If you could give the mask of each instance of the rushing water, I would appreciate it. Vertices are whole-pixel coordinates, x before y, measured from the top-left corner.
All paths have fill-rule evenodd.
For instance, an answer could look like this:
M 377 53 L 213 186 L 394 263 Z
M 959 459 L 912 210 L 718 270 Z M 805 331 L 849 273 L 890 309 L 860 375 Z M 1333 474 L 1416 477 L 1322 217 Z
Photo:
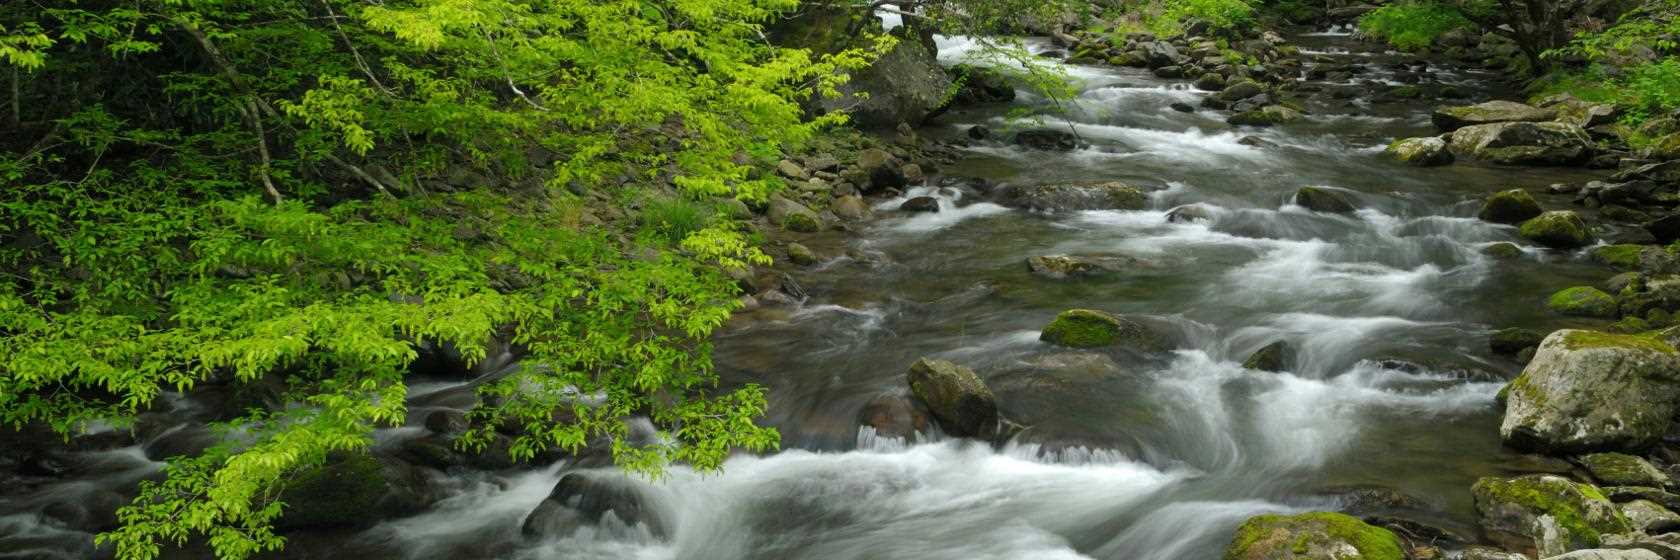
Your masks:
M 1236 524 L 1256 513 L 1348 508 L 1344 490 L 1379 486 L 1416 497 L 1406 516 L 1473 535 L 1469 485 L 1517 460 L 1497 441 L 1494 394 L 1518 366 L 1486 351 L 1486 334 L 1493 326 L 1542 320 L 1540 302 L 1549 291 L 1594 278 L 1578 257 L 1526 247 L 1524 259 L 1497 262 L 1479 251 L 1490 243 L 1518 240 L 1512 228 L 1474 220 L 1477 198 L 1495 190 L 1585 179 L 1578 173 L 1459 165 L 1421 170 L 1391 162 L 1380 151 L 1392 138 L 1428 134 L 1427 104 L 1314 103 L 1307 121 L 1271 129 L 1232 129 L 1216 111 L 1175 112 L 1170 102 L 1196 103 L 1206 94 L 1132 68 L 1068 67 L 1081 92 L 1065 114 L 1042 116 L 1048 126 L 1072 125 L 1091 146 L 1069 153 L 1030 152 L 998 142 L 969 145 L 936 183 L 905 194 L 940 198 L 940 213 L 908 215 L 894 211 L 903 198 L 878 202 L 878 220 L 846 233 L 802 239 L 831 259 L 795 275 L 811 296 L 797 309 L 763 309 L 743 316 L 717 339 L 717 359 L 728 383 L 758 382 L 771 390 L 768 423 L 782 430 L 784 452 L 732 459 L 721 474 L 701 475 L 677 467 L 661 482 L 635 481 L 666 528 L 667 538 L 612 519 L 548 541 L 520 536 L 520 523 L 565 473 L 563 465 L 514 473 L 468 472 L 450 478 L 451 496 L 429 511 L 354 533 L 296 535 L 287 557 L 781 559 L 1158 559 L 1217 558 Z M 906 393 L 905 370 L 923 356 L 951 360 L 975 369 L 996 392 L 1005 415 L 1030 428 L 1002 449 L 925 432 L 906 441 L 860 427 L 859 414 L 872 399 Z M 1001 208 L 966 186 L 973 177 L 1004 183 L 1125 181 L 1151 190 L 1151 209 L 1047 215 Z M 1128 314 L 1170 334 L 1176 350 L 1157 356 L 1075 354 L 1037 342 L 1038 332 L 1057 312 L 1079 306 Z M 105 476 L 0 499 L 2 511 L 39 511 L 47 501 L 105 502 L 159 466 L 132 446 L 95 454 Z M 0 515 L 0 552 L 78 558 L 91 554 L 85 535 L 66 535 L 38 514 Z M 1133 270 L 1097 279 L 1058 281 L 1031 276 L 1023 260 L 1048 253 L 1139 258 Z M 1389 83 L 1391 55 L 1363 48 L 1338 29 L 1299 38 L 1308 52 L 1371 64 L 1366 79 Z M 1316 214 L 1290 203 L 1293 191 L 1312 184 L 1343 190 L 1363 207 L 1351 216 Z M 1006 131 L 1005 106 L 948 114 L 924 136 L 958 141 L 976 123 Z M 1292 372 L 1257 372 L 1237 365 L 1253 351 L 1280 339 L 1298 348 Z M 429 406 L 464 407 L 459 385 L 416 388 L 416 418 Z M 1435 69 L 1433 79 L 1477 90 L 1491 75 Z M 953 63 L 973 50 L 970 41 L 944 38 L 940 56 Z M 1200 204 L 1209 220 L 1170 223 L 1169 209 Z M 1384 358 L 1406 359 L 1425 368 L 1384 367 Z M 381 434 L 386 443 L 411 436 L 411 428 Z M 1044 105 L 1025 93 L 1018 105 Z

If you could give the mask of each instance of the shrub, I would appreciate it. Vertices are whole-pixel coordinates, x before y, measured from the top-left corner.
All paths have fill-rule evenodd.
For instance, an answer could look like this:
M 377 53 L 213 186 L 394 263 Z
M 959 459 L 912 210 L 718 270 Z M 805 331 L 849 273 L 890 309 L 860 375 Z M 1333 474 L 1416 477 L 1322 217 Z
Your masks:
M 1364 33 L 1381 38 L 1400 49 L 1413 50 L 1428 47 L 1440 36 L 1454 30 L 1471 28 L 1474 24 L 1454 7 L 1432 2 L 1423 1 L 1394 4 L 1382 7 L 1367 14 L 1360 19 L 1359 27 Z

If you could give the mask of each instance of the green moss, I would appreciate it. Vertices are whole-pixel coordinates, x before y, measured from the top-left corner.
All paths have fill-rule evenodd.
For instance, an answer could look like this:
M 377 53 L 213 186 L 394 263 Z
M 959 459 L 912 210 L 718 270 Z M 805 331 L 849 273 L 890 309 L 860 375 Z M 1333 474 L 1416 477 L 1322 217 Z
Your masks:
M 1483 248 L 1481 251 L 1484 254 L 1497 259 L 1506 260 L 1518 258 L 1522 256 L 1523 252 L 1521 248 L 1514 243 L 1504 242 L 1498 242 Z
M 1608 330 L 1615 333 L 1628 334 L 1640 333 L 1651 329 L 1651 324 L 1643 318 L 1632 316 L 1628 316 L 1623 318 L 1610 326 Z
M 1565 347 L 1571 350 L 1576 350 L 1594 348 L 1624 348 L 1639 349 L 1668 354 L 1673 354 L 1677 353 L 1674 347 L 1663 341 L 1653 337 L 1634 335 L 1625 335 L 1583 330 L 1575 330 L 1565 334 L 1562 342 Z
M 1286 546 L 1289 552 L 1297 556 L 1306 556 L 1316 548 L 1328 549 L 1344 543 L 1358 550 L 1357 558 L 1365 560 L 1404 560 L 1404 556 L 1399 539 L 1389 530 L 1367 524 L 1352 516 L 1333 512 L 1313 512 L 1294 515 L 1261 515 L 1250 518 L 1239 527 L 1224 557 L 1227 560 L 1245 560 L 1278 557 L 1279 547 Z
M 1638 270 L 1641 252 L 1645 249 L 1645 245 L 1625 244 L 1601 246 L 1592 250 L 1592 257 L 1596 261 L 1621 270 Z
M 819 222 L 816 218 L 809 214 L 804 212 L 795 212 L 789 214 L 784 220 L 783 226 L 790 231 L 810 233 L 819 231 L 821 227 Z
M 304 472 L 288 483 L 280 498 L 286 505 L 276 526 L 284 528 L 316 526 L 353 526 L 368 520 L 377 509 L 387 487 L 387 480 L 378 461 L 366 453 L 354 453 L 331 461 L 327 464 Z
M 1555 293 L 1548 300 L 1548 307 L 1553 311 L 1564 315 L 1603 318 L 1613 318 L 1617 316 L 1618 305 L 1614 297 L 1598 289 L 1585 286 L 1578 286 L 1565 289 Z
M 1594 479 L 1603 484 L 1613 486 L 1662 486 L 1667 484 L 1667 477 L 1644 459 L 1630 455 L 1619 453 L 1594 453 L 1581 456 L 1576 459 L 1581 466 L 1587 469 Z
M 1115 343 L 1125 329 L 1121 319 L 1105 312 L 1085 309 L 1075 309 L 1062 312 L 1055 320 L 1042 331 L 1040 340 L 1054 344 L 1077 348 L 1089 348 L 1107 346 Z
M 1592 242 L 1593 236 L 1584 221 L 1573 211 L 1548 211 L 1522 223 L 1519 229 L 1520 236 L 1556 248 L 1575 248 L 1584 246 Z
M 1519 505 L 1538 515 L 1548 515 L 1577 542 L 1585 547 L 1599 546 L 1602 534 L 1617 534 L 1631 531 L 1631 525 L 1602 492 L 1593 486 L 1575 483 L 1560 477 L 1544 475 L 1530 475 L 1509 480 L 1492 477 L 1481 478 L 1472 488 L 1480 507 L 1490 507 L 1482 504 L 1486 501 Z M 1588 501 L 1599 502 L 1607 515 L 1594 518 L 1584 507 Z

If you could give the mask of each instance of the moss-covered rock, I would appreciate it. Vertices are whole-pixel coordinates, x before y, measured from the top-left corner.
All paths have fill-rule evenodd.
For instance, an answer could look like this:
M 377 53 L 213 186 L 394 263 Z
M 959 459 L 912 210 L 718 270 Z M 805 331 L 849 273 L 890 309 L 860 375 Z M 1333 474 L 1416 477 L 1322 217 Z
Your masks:
M 276 528 L 287 529 L 310 527 L 347 527 L 367 525 L 382 519 L 418 511 L 436 498 L 428 489 L 425 475 L 404 464 L 384 461 L 366 453 L 347 453 L 331 457 L 325 464 L 302 472 L 286 483 L 279 499 L 286 504 L 281 516 L 275 523 Z
M 1074 309 L 1060 313 L 1041 333 L 1040 340 L 1055 345 L 1077 348 L 1093 348 L 1113 346 L 1122 346 L 1141 351 L 1153 351 L 1161 349 L 1162 344 L 1156 336 L 1145 327 L 1129 320 L 1106 312 L 1086 309 Z
M 1572 316 L 1603 318 L 1617 318 L 1618 304 L 1614 297 L 1593 287 L 1577 286 L 1558 291 L 1548 298 L 1548 308 L 1557 313 Z
M 821 230 L 821 221 L 815 212 L 801 204 L 780 196 L 773 196 L 770 201 L 768 208 L 768 216 L 771 222 L 791 231 L 802 232 L 815 232 Z
M 1469 106 L 1443 107 L 1438 109 L 1431 115 L 1431 119 L 1438 129 L 1444 132 L 1449 132 L 1467 126 L 1495 123 L 1525 121 L 1548 121 L 1556 117 L 1556 112 L 1510 101 L 1497 100 Z
M 1518 224 L 1542 215 L 1543 210 L 1538 203 L 1527 191 L 1520 189 L 1512 189 L 1493 194 L 1486 199 L 1477 216 L 1485 221 L 1508 224 Z
M 1594 248 L 1591 253 L 1593 260 L 1619 270 L 1631 271 L 1640 269 L 1641 254 L 1648 246 L 1633 244 L 1617 244 L 1603 246 Z
M 958 437 L 989 437 L 997 433 L 999 418 L 994 394 L 971 369 L 946 361 L 922 358 L 910 367 L 908 380 L 913 396 L 924 405 L 947 434 Z
M 803 244 L 797 243 L 789 243 L 786 247 L 789 261 L 797 265 L 806 266 L 816 264 L 819 260 L 813 251 Z
M 1524 328 L 1513 327 L 1497 330 L 1489 336 L 1489 347 L 1493 352 L 1503 354 L 1516 354 L 1526 349 L 1536 347 L 1543 341 L 1545 335 L 1538 331 Z
M 1636 529 L 1647 534 L 1656 535 L 1673 531 L 1680 527 L 1680 515 L 1668 508 L 1656 502 L 1647 500 L 1634 500 L 1620 506 L 1621 510 L 1632 526 Z
M 1335 190 L 1321 187 L 1303 187 L 1296 192 L 1294 203 L 1312 211 L 1331 213 L 1354 213 L 1358 208 L 1343 194 Z
M 1580 465 L 1601 485 L 1618 486 L 1664 487 L 1670 483 L 1669 477 L 1649 462 L 1639 457 L 1621 453 L 1608 452 L 1582 455 L 1576 458 L 1576 462 Z
M 1523 255 L 1523 250 L 1518 245 L 1508 242 L 1497 242 L 1489 245 L 1481 249 L 1482 253 L 1493 258 L 1503 260 L 1509 260 L 1519 258 Z
M 1522 223 L 1518 231 L 1522 237 L 1549 247 L 1561 249 L 1575 249 L 1592 243 L 1595 238 L 1583 219 L 1573 211 L 1548 211 Z
M 1548 335 L 1522 373 L 1511 383 L 1500 431 L 1505 443 L 1520 449 L 1557 453 L 1584 452 L 1641 448 L 1659 440 L 1680 403 L 1680 354 L 1669 344 L 1653 337 L 1621 335 L 1581 330 L 1561 330 Z
M 1415 166 L 1422 167 L 1437 166 L 1451 164 L 1455 159 L 1446 141 L 1439 137 L 1419 137 L 1396 140 L 1386 148 L 1386 153 L 1400 161 Z
M 1062 279 L 1074 277 L 1097 276 L 1129 270 L 1142 266 L 1149 266 L 1145 262 L 1134 258 L 1115 256 L 1044 255 L 1029 257 L 1027 263 L 1029 272 L 1046 278 Z
M 1487 477 L 1481 479 L 1471 488 L 1483 527 L 1491 538 L 1511 548 L 1537 550 L 1540 557 L 1550 557 L 1571 551 L 1598 547 L 1604 536 L 1628 532 L 1633 528 L 1614 504 L 1595 487 L 1577 483 L 1555 475 L 1529 475 L 1511 479 Z
M 1405 558 L 1399 539 L 1389 530 L 1367 524 L 1352 516 L 1330 512 L 1314 512 L 1292 515 L 1262 515 L 1249 518 L 1237 530 L 1223 557 L 1228 560 L 1401 560 Z

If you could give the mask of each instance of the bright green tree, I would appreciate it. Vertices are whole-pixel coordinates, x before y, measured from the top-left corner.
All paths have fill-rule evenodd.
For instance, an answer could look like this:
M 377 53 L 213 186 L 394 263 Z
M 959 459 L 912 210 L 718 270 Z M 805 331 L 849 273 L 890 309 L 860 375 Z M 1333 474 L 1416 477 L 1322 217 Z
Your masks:
M 766 405 L 759 387 L 718 388 L 706 340 L 738 304 L 724 269 L 767 261 L 735 223 L 708 208 L 715 197 L 760 201 L 780 185 L 754 169 L 844 116 L 803 120 L 799 100 L 832 87 L 867 59 L 857 50 L 816 57 L 763 42 L 760 26 L 797 6 L 794 0 L 86 0 L 75 2 L 9 2 L 0 7 L 0 66 L 8 75 L 7 129 L 0 143 L 0 421 L 13 427 L 44 424 L 69 437 L 98 422 L 125 426 L 167 392 L 269 381 L 284 387 L 286 406 L 228 420 L 226 441 L 199 456 L 178 458 L 120 514 L 121 528 L 99 537 L 125 559 L 156 557 L 164 547 L 202 538 L 223 558 L 242 558 L 283 544 L 270 525 L 285 510 L 277 498 L 287 479 L 336 453 L 364 449 L 374 428 L 404 423 L 405 374 L 421 345 L 447 345 L 476 361 L 497 336 L 523 348 L 525 368 L 485 388 L 462 446 L 484 448 L 498 426 L 519 428 L 511 453 L 519 459 L 610 438 L 615 459 L 629 469 L 650 473 L 671 462 L 716 469 L 732 450 L 776 447 L 777 433 L 754 423 Z M 663 432 L 657 443 L 629 445 L 623 418 L 646 414 Z M 612 215 L 637 206 L 689 208 L 682 224 Z

